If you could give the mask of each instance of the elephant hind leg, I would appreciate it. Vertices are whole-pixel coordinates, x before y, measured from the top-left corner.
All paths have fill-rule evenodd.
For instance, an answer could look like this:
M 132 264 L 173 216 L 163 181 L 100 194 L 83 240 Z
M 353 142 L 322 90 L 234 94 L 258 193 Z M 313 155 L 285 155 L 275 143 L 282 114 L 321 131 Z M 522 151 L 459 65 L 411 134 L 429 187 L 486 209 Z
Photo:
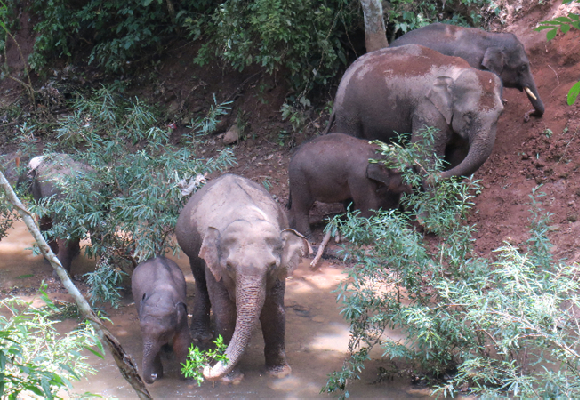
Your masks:
M 57 239 L 56 241 L 58 245 L 58 257 L 62 265 L 65 270 L 70 273 L 70 269 L 72 261 L 76 255 L 80 252 L 80 238 L 65 240 L 67 239 Z

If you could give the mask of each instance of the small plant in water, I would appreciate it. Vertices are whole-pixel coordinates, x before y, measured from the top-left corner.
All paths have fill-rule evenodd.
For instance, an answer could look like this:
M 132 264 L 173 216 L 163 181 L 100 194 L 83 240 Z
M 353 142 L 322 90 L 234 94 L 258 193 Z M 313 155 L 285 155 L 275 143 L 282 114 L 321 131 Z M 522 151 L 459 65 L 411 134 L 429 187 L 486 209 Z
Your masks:
M 214 342 L 216 349 L 204 351 L 200 350 L 192 344 L 189 350 L 189 354 L 185 364 L 182 367 L 182 372 L 186 378 L 194 378 L 199 387 L 204 380 L 203 373 L 204 367 L 220 362 L 224 363 L 224 364 L 228 362 L 228 358 L 225 354 L 225 350 L 227 349 L 227 345 L 223 341 L 223 339 L 220 334 Z

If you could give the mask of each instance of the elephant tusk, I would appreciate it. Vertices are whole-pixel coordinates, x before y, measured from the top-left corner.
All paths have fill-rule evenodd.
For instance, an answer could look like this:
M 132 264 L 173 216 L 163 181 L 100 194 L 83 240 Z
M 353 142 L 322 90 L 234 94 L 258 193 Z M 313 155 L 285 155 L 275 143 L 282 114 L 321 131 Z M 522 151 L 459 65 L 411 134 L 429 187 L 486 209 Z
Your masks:
M 533 92 L 527 87 L 525 87 L 525 91 L 533 100 L 537 100 L 537 99 Z

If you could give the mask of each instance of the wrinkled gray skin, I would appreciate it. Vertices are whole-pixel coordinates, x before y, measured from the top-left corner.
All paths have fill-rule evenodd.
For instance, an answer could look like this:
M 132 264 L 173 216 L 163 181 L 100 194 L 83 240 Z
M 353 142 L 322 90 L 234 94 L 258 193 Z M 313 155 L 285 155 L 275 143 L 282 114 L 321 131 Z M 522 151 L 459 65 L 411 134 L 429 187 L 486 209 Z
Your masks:
M 362 217 L 371 217 L 372 210 L 397 208 L 401 192 L 412 193 L 411 187 L 402 182 L 401 173 L 388 169 L 383 165 L 369 162 L 370 158 L 377 159 L 381 156 L 376 152 L 380 147 L 363 140 L 341 133 L 331 133 L 316 138 L 302 145 L 293 156 L 289 165 L 289 182 L 290 196 L 288 204 L 290 226 L 306 236 L 310 236 L 309 211 L 315 201 L 326 203 L 341 203 L 352 200 L 356 209 L 361 210 Z
M 211 336 L 209 325 L 210 303 L 213 308 L 216 330 L 229 345 L 225 353 L 229 361 L 205 369 L 204 375 L 207 380 L 239 380 L 244 376 L 234 370 L 249 341 L 252 330 L 260 319 L 265 345 L 265 361 L 268 372 L 273 376 L 284 377 L 292 371 L 285 358 L 285 319 L 284 302 L 285 278 L 291 274 L 305 250 L 306 240 L 295 231 L 289 229 L 285 214 L 264 188 L 249 180 L 233 174 L 226 174 L 204 186 L 194 194 L 182 211 L 177 222 L 175 232 L 179 245 L 189 257 L 191 267 L 196 283 L 196 292 L 192 326 L 193 338 L 199 340 L 208 340 Z
M 492 33 L 476 28 L 466 28 L 440 23 L 437 23 L 411 31 L 391 43 L 390 48 L 408 44 L 417 44 L 425 46 L 446 55 L 459 57 L 467 61 L 471 67 L 491 71 L 500 77 L 504 87 L 517 89 L 523 91 L 527 88 L 531 91 L 532 95 L 526 91 L 527 96 L 534 108 L 526 113 L 524 120 L 528 121 L 530 115 L 540 117 L 544 114 L 544 106 L 536 87 L 524 46 L 515 35 L 508 33 Z
M 139 264 L 132 274 L 132 291 L 135 304 L 139 316 L 143 346 L 142 377 L 148 384 L 163 377 L 163 368 L 160 358 L 160 349 L 164 345 L 172 342 L 174 353 L 179 364 L 185 364 L 191 340 L 187 319 L 188 317 L 186 302 L 186 283 L 182 271 L 175 262 L 161 256 Z
M 53 196 L 58 199 L 64 198 L 64 194 L 61 186 L 66 176 L 76 175 L 80 177 L 91 172 L 91 168 L 72 159 L 69 155 L 56 153 L 48 156 L 36 157 L 30 160 L 27 171 L 19 178 L 18 185 L 25 184 L 27 188 L 33 196 L 36 201 Z M 79 245 L 80 239 L 75 237 L 53 238 L 49 244 L 52 250 L 58 257 L 64 269 L 70 272 L 70 268 L 73 258 L 78 254 L 80 249 Z M 46 230 L 51 229 L 54 219 L 50 216 L 43 216 L 39 222 L 40 230 Z
M 490 72 L 471 68 L 466 61 L 456 57 L 447 56 L 419 45 L 407 45 L 395 48 L 388 48 L 365 54 L 354 62 L 346 71 L 336 93 L 333 113 L 327 130 L 345 133 L 370 140 L 388 141 L 395 138 L 398 133 L 412 133 L 411 141 L 422 141 L 420 133 L 427 125 L 440 129 L 435 138 L 433 152 L 443 158 L 447 152 L 453 167 L 442 173 L 441 178 L 471 174 L 481 166 L 492 152 L 496 134 L 498 119 L 503 110 L 501 98 L 502 87 L 499 77 Z

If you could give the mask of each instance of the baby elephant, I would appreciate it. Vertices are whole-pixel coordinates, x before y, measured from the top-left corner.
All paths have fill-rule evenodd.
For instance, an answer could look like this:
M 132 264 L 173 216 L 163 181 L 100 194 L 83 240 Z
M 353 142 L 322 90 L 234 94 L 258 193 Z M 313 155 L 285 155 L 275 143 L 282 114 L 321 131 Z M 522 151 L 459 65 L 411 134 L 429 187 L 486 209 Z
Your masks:
M 147 383 L 151 383 L 163 376 L 163 367 L 161 363 L 159 352 L 162 346 L 168 343 L 172 340 L 174 353 L 180 365 L 185 363 L 191 341 L 187 319 L 188 317 L 186 302 L 186 283 L 182 272 L 176 263 L 160 256 L 139 264 L 133 273 L 132 282 L 132 288 L 133 296 L 140 320 L 143 349 L 142 376 Z
M 390 170 L 383 165 L 369 163 L 369 158 L 380 158 L 376 151 L 379 147 L 368 142 L 342 133 L 331 133 L 319 137 L 301 146 L 290 161 L 289 170 L 290 198 L 288 203 L 290 226 L 306 236 L 310 236 L 309 219 L 309 211 L 315 201 L 326 203 L 334 203 L 352 200 L 356 208 L 360 210 L 363 217 L 369 217 L 372 210 L 397 208 L 401 192 L 412 193 L 412 188 L 408 185 L 404 184 L 400 173 Z

